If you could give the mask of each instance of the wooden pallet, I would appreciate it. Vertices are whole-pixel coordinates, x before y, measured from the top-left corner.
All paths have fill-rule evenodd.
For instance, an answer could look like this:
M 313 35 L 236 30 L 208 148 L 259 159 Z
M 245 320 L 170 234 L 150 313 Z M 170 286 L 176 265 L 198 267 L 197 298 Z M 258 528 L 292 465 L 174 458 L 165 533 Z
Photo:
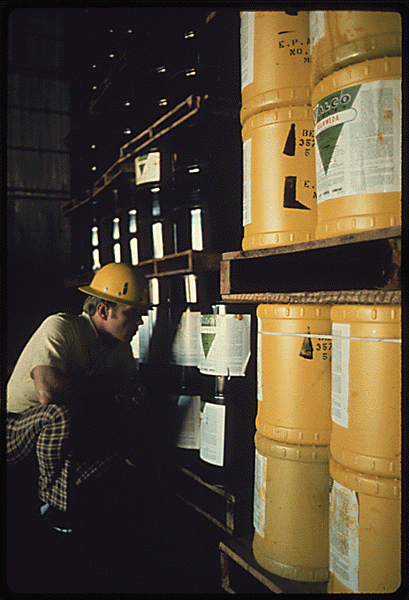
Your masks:
M 271 573 L 258 564 L 253 555 L 252 548 L 252 534 L 238 539 L 229 539 L 219 543 L 221 567 L 221 585 L 224 590 L 231 594 L 241 593 L 245 594 L 264 593 L 315 594 L 327 594 L 327 582 L 312 583 L 295 581 L 278 576 Z
M 160 483 L 165 490 L 175 496 L 229 535 L 242 535 L 251 529 L 251 517 L 253 493 L 253 488 L 228 489 L 208 483 L 202 479 L 190 469 L 176 464 L 166 464 L 159 477 Z
M 401 265 L 401 226 L 339 236 L 332 238 L 272 248 L 222 253 L 220 290 L 223 302 L 285 303 L 293 302 L 298 303 L 311 302 L 326 303 L 400 303 L 401 299 L 400 269 Z

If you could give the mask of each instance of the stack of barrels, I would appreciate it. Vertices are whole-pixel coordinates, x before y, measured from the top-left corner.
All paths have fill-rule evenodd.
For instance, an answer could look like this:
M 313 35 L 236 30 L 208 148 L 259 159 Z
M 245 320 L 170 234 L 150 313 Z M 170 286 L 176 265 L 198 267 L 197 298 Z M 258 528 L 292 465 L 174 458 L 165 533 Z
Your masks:
M 397 305 L 334 305 L 331 310 L 332 330 L 332 419 L 330 472 L 333 482 L 330 498 L 330 578 L 328 588 L 329 593 L 391 593 L 400 586 L 401 468 L 401 307 Z
M 329 581 L 329 593 L 394 592 L 400 584 L 400 455 L 401 308 L 397 305 L 272 305 L 258 306 L 258 372 L 253 552 L 257 561 L 270 572 L 298 581 Z M 283 12 L 243 12 L 241 16 L 243 179 L 243 251 L 401 225 L 401 26 L 399 13 L 350 11 Z
M 336 305 L 331 308 L 332 334 L 332 358 L 330 472 L 332 479 L 329 522 L 330 558 L 330 577 L 328 591 L 334 593 L 391 593 L 400 585 L 401 443 L 401 355 L 400 342 L 401 306 Z M 401 19 L 399 13 L 356 11 L 312 11 L 310 15 L 311 57 L 311 84 L 315 129 L 317 205 L 316 239 L 401 225 Z
M 135 158 L 135 175 L 138 230 L 137 236 L 138 242 L 138 260 L 142 261 L 154 258 L 161 258 L 166 255 L 173 253 L 173 241 L 170 215 L 172 199 L 171 168 L 171 151 L 167 144 L 160 144 L 156 146 L 152 144 L 146 151 Z
M 133 192 L 134 205 L 137 212 L 137 226 L 138 262 L 191 250 L 219 253 L 237 248 L 242 234 L 240 219 L 241 187 L 236 175 L 241 166 L 240 145 L 232 149 L 228 146 L 233 140 L 240 141 L 240 124 L 230 117 L 203 111 L 201 114 L 192 116 L 162 140 L 152 144 L 135 156 L 135 188 Z M 221 129 L 226 136 L 226 142 L 220 135 Z M 227 221 L 228 227 L 220 226 Z
M 314 237 L 316 221 L 316 206 L 314 152 L 314 124 L 311 102 L 310 69 L 309 12 L 290 13 L 274 11 L 242 12 L 240 34 L 242 103 L 241 114 L 243 149 L 243 216 L 244 236 L 242 242 L 243 251 L 309 241 Z
M 273 304 L 258 306 L 257 378 L 258 382 L 255 446 L 254 525 L 253 552 L 257 561 L 270 572 L 291 579 L 310 582 L 327 581 L 329 576 L 328 520 L 330 416 L 330 343 L 319 338 L 331 332 L 330 306 Z M 309 13 L 267 12 L 242 12 L 241 19 L 243 179 L 243 251 L 311 241 L 315 236 L 316 208 L 313 113 L 311 103 Z
M 169 44 L 159 42 L 149 58 L 150 64 L 141 101 L 146 107 L 145 123 L 147 127 L 176 107 L 190 96 L 201 96 L 200 111 L 187 118 L 182 109 L 160 126 L 167 133 L 141 151 L 135 159 L 135 203 L 138 210 L 138 231 L 139 261 L 193 250 L 217 253 L 236 249 L 241 240 L 241 182 L 237 175 L 241 170 L 240 124 L 237 118 L 240 106 L 240 73 L 237 53 L 230 51 L 239 44 L 239 14 L 234 12 L 214 11 L 204 20 L 205 10 L 198 9 L 183 16 Z M 221 226 L 225 221 L 229 227 Z M 179 125 L 171 127 L 176 121 Z
M 329 472 L 331 420 L 330 413 L 331 389 L 331 344 L 328 338 L 331 330 L 330 305 L 261 305 L 257 308 L 258 324 L 257 364 L 258 394 L 255 443 L 254 527 L 253 552 L 256 559 L 267 570 L 286 578 L 309 582 L 323 582 L 329 579 Z

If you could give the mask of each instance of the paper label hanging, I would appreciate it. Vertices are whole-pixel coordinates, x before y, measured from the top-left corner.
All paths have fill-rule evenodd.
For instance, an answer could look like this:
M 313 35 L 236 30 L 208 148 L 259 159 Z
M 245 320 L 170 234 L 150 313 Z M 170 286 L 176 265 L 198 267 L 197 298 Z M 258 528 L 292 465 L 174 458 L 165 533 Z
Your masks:
M 177 409 L 181 418 L 181 425 L 176 445 L 180 448 L 187 449 L 200 449 L 200 421 L 201 417 L 200 412 L 200 396 L 179 395 L 177 402 Z
M 199 369 L 201 373 L 218 376 L 244 376 L 250 355 L 250 337 L 251 319 L 250 315 L 215 315 L 202 315 L 200 332 L 201 336 Z
M 135 158 L 135 171 L 136 185 L 140 185 L 146 183 L 160 182 L 160 152 L 156 151 L 148 154 L 142 155 Z
M 189 312 L 185 311 L 182 315 L 173 341 L 171 363 L 183 366 L 197 366 L 200 358 L 200 345 L 201 339 L 200 335 L 201 319 L 201 314 L 198 312 Z
M 225 425 L 226 406 L 209 403 L 205 403 L 202 415 L 201 422 L 200 457 L 204 461 L 217 466 L 224 466 Z

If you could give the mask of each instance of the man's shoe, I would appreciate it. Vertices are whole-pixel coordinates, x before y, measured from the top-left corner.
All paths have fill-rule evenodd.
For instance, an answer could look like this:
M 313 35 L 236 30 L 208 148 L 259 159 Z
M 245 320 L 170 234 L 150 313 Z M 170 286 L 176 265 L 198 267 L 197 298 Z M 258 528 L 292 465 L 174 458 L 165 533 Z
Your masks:
M 72 517 L 64 511 L 59 510 L 47 503 L 40 507 L 40 513 L 46 523 L 55 530 L 61 533 L 73 533 L 72 522 Z

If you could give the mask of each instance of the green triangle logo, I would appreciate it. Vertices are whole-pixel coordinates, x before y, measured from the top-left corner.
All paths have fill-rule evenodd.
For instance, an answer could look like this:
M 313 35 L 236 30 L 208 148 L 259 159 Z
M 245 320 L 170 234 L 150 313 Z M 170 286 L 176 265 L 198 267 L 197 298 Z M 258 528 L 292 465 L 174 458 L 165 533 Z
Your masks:
M 201 334 L 202 344 L 205 356 L 207 358 L 209 352 L 213 342 L 216 335 L 215 333 L 203 333 Z
M 141 163 L 143 164 L 139 164 L 140 175 L 141 174 L 142 176 L 145 167 L 146 165 L 146 163 Z
M 216 334 L 214 329 L 217 324 L 217 320 L 216 315 L 211 314 L 209 315 L 201 315 L 201 338 L 203 350 L 206 358 L 214 341 Z M 206 327 L 212 328 L 210 330 L 206 331 Z
M 324 170 L 326 175 L 336 146 L 343 127 L 344 123 L 352 120 L 356 117 L 356 112 L 352 107 L 362 85 L 357 85 L 339 91 L 330 96 L 326 97 L 314 106 L 314 115 L 316 134 L 316 141 Z

